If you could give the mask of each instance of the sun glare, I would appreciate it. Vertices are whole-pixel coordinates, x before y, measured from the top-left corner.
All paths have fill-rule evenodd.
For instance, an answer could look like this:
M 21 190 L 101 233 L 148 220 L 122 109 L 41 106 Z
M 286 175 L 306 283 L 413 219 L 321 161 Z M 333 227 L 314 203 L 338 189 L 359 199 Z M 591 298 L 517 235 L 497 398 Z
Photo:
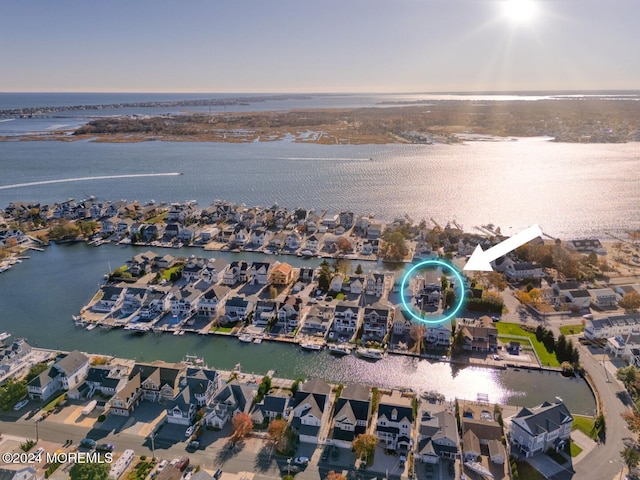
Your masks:
M 536 14 L 537 7 L 534 0 L 506 0 L 504 6 L 506 18 L 515 23 L 527 23 L 533 20 Z

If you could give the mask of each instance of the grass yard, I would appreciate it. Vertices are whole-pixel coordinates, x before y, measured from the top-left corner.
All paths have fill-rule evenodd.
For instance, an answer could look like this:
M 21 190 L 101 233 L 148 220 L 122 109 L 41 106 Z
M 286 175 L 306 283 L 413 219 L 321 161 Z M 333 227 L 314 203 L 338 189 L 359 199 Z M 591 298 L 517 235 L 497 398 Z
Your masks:
M 519 324 L 499 322 L 495 324 L 498 330 L 499 335 L 512 335 L 526 337 L 530 339 L 537 354 L 543 366 L 559 367 L 560 365 L 556 358 L 555 353 L 547 351 L 543 344 L 537 340 L 534 332 L 529 332 L 523 329 Z
M 526 462 L 522 461 L 522 462 L 518 461 L 517 463 L 518 475 L 519 480 L 545 480 L 545 477 L 539 472 Z
M 584 325 L 566 325 L 560 327 L 560 332 L 566 336 L 568 335 L 572 335 L 582 333 L 584 329 Z
M 572 425 L 572 430 L 579 430 L 590 438 L 594 438 L 592 431 L 593 431 L 595 420 L 593 417 L 583 416 L 577 415 L 573 415 L 574 419 Z
M 211 330 L 215 332 L 227 333 L 231 333 L 235 326 L 219 326 L 211 328 L 213 329 Z
M 573 442 L 571 442 L 570 445 L 570 454 L 572 458 L 573 458 L 579 455 L 582 451 L 582 449 L 577 445 Z

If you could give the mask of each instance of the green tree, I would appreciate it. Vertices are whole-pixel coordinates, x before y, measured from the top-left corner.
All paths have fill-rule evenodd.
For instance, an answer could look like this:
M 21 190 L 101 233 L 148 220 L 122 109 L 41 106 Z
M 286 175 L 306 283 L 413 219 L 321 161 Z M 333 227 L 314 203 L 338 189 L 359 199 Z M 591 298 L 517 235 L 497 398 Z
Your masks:
M 318 277 L 318 285 L 319 289 L 325 292 L 329 290 L 332 277 L 332 274 L 328 263 L 325 259 L 320 265 L 320 271 Z
M 622 382 L 628 390 L 636 384 L 638 371 L 635 366 L 631 365 L 626 367 L 619 368 L 616 372 L 616 378 Z
M 452 345 L 453 352 L 457 354 L 461 353 L 463 351 L 465 342 L 465 338 L 464 333 L 462 328 L 457 328 L 454 337 Z
M 361 264 L 358 264 L 356 268 L 355 273 L 357 275 L 362 275 L 363 273 L 363 268 Z
M 47 370 L 48 366 L 46 363 L 39 363 L 34 365 L 30 368 L 30 369 L 25 378 L 25 382 L 27 382 L 27 383 L 44 371 Z
M 22 381 L 17 381 L 11 377 L 10 379 L 0 386 L 0 410 L 10 410 L 13 406 L 16 403 L 28 395 L 26 382 Z
M 352 443 L 352 446 L 358 458 L 365 458 L 367 466 L 372 464 L 376 446 L 378 442 L 378 438 L 376 436 L 368 434 L 359 434 Z
M 77 463 L 69 470 L 70 480 L 109 480 L 110 464 L 97 462 L 90 462 L 86 463 Z
M 624 463 L 629 470 L 635 469 L 640 462 L 640 452 L 633 446 L 626 446 L 620 453 Z

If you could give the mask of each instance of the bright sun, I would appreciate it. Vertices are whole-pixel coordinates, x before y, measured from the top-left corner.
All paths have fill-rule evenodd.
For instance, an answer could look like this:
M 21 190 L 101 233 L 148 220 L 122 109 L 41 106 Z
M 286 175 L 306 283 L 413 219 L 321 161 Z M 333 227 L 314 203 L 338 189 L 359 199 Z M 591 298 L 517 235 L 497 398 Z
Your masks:
M 508 19 L 515 23 L 528 23 L 535 17 L 537 8 L 534 0 L 506 0 L 504 5 L 505 13 Z

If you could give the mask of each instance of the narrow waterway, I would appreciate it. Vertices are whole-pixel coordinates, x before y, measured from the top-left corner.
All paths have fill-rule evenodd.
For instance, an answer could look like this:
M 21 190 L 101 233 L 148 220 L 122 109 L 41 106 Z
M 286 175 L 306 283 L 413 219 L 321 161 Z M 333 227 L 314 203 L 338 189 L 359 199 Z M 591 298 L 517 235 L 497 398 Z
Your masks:
M 244 344 L 233 338 L 188 334 L 181 336 L 149 333 L 143 336 L 136 336 L 122 330 L 103 331 L 99 329 L 91 331 L 76 327 L 71 318 L 93 295 L 109 269 L 117 267 L 145 248 L 112 246 L 90 247 L 83 244 L 53 244 L 43 252 L 29 252 L 31 258 L 0 275 L 0 331 L 8 331 L 18 337 L 25 337 L 33 346 L 65 350 L 79 349 L 83 351 L 119 356 L 144 361 L 156 360 L 180 361 L 188 354 L 197 355 L 213 368 L 231 369 L 239 362 L 245 372 L 263 374 L 275 368 L 278 376 L 289 378 L 315 376 L 337 382 L 357 382 L 384 387 L 405 386 L 420 390 L 439 390 L 449 399 L 458 398 L 475 399 L 478 393 L 487 393 L 491 401 L 518 405 L 533 406 L 560 395 L 574 413 L 593 414 L 595 402 L 586 382 L 549 373 L 456 367 L 446 363 L 436 363 L 399 356 L 390 356 L 377 362 L 366 361 L 353 356 L 335 358 L 327 352 L 305 352 L 293 345 L 270 342 L 259 344 Z M 210 252 L 195 249 L 160 251 L 178 256 L 197 255 L 251 260 L 264 259 L 261 254 Z M 285 257 L 286 261 L 298 266 L 304 264 L 316 266 L 321 260 Z

